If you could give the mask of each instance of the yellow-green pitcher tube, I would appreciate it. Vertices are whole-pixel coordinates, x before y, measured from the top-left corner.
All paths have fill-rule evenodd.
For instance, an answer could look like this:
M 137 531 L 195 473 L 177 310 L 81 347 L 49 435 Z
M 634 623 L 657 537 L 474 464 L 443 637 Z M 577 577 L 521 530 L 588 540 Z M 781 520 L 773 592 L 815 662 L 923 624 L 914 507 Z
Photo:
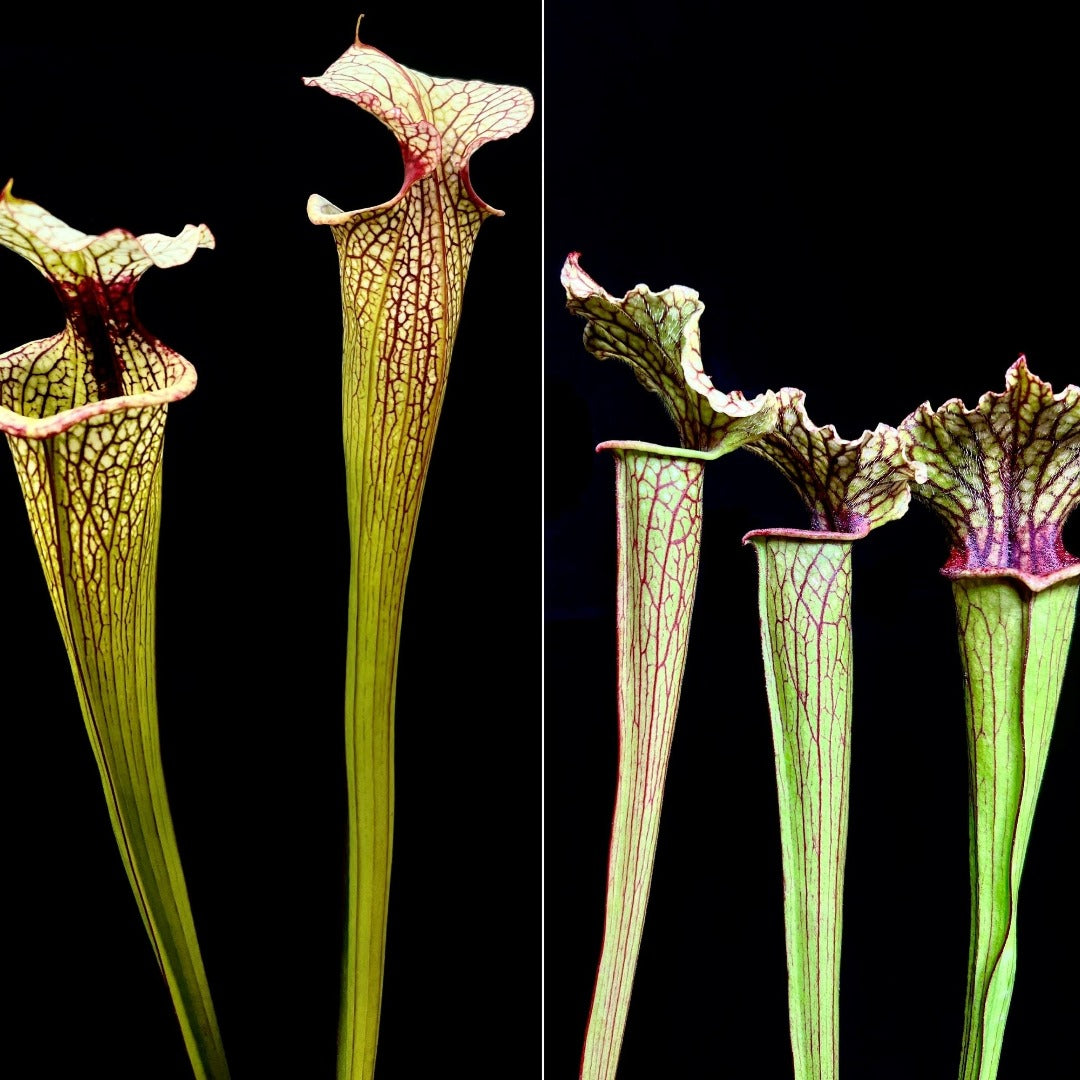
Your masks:
M 59 334 L 0 355 L 0 429 L 7 434 L 35 541 L 65 646 L 123 864 L 177 1015 L 194 1074 L 200 1080 L 225 1080 L 229 1074 L 195 929 L 168 802 L 159 740 L 155 666 L 156 570 L 161 510 L 161 461 L 167 408 L 195 388 L 192 365 L 144 330 L 133 311 L 132 294 L 141 275 L 152 266 L 173 266 L 188 261 L 199 247 L 214 246 L 206 226 L 188 226 L 179 236 L 133 235 L 118 228 L 97 237 L 78 233 L 34 204 L 12 196 L 10 183 L 0 196 L 0 242 L 28 259 L 51 283 L 65 307 L 66 326 Z
M 399 140 L 405 175 L 400 192 L 387 203 L 364 210 L 344 211 L 317 195 L 308 200 L 309 219 L 331 227 L 339 257 L 343 318 L 342 410 L 351 560 L 345 702 L 345 744 L 348 790 L 348 893 L 338 1052 L 339 1080 L 369 1080 L 374 1075 L 384 972 L 394 815 L 394 713 L 399 644 L 406 584 L 423 489 L 445 390 L 467 273 L 477 233 L 485 218 L 502 213 L 485 204 L 472 189 L 467 163 L 477 147 L 520 131 L 532 116 L 532 96 L 523 88 L 435 78 L 404 67 L 358 39 L 323 75 L 305 82 L 355 103 L 380 119 Z

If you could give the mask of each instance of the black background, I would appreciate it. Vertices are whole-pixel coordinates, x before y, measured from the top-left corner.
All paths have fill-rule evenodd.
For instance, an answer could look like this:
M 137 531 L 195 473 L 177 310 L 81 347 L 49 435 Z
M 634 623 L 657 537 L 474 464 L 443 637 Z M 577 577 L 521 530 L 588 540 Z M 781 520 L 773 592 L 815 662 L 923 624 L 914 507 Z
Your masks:
M 235 1079 L 334 1075 L 344 870 L 345 784 L 341 734 L 348 544 L 340 428 L 340 313 L 336 257 L 329 229 L 309 224 L 304 205 L 313 191 L 348 209 L 376 204 L 399 190 L 402 158 L 390 133 L 361 109 L 300 82 L 321 72 L 352 43 L 357 5 L 321 2 L 288 8 L 93 4 L 76 13 L 41 4 L 5 11 L 0 32 L 0 172 L 15 190 L 81 231 L 177 232 L 188 222 L 209 224 L 218 246 L 179 268 L 150 271 L 136 293 L 142 322 L 198 367 L 199 388 L 169 411 L 158 600 L 160 721 L 170 798 L 208 976 Z M 509 1060 L 536 1063 L 540 1025 L 540 664 L 536 647 L 540 573 L 540 115 L 523 133 L 481 150 L 471 163 L 475 190 L 507 217 L 486 222 L 478 240 L 415 548 L 403 629 L 397 720 L 397 817 L 379 1075 L 387 1079 L 440 1075 L 456 1061 L 472 1076 L 505 1078 Z M 191 1076 L 179 1033 L 119 861 L 13 470 L 0 469 L 4 521 L 4 763 L 6 1041 L 32 1076 L 83 1074 L 161 1080 Z M 509 30 L 496 3 L 453 6 L 367 4 L 362 37 L 406 65 L 432 74 L 540 87 L 540 9 L 524 8 Z M 1 253 L 0 352 L 58 330 L 59 309 L 45 281 L 15 254 Z
M 1080 381 L 1076 328 L 1076 67 L 1065 26 L 1030 15 L 885 6 L 580 3 L 550 0 L 545 4 L 545 879 L 547 1076 L 575 1076 L 602 934 L 607 847 L 616 767 L 613 464 L 594 444 L 617 437 L 671 443 L 675 436 L 659 405 L 623 369 L 591 359 L 580 344 L 583 321 L 566 313 L 558 275 L 568 251 L 609 292 L 682 283 L 701 292 L 704 366 L 720 389 L 802 386 L 811 418 L 851 438 L 880 421 L 896 424 L 919 404 L 1003 390 L 1005 369 L 1024 351 L 1034 372 L 1058 388 Z M 650 903 L 618 1080 L 715 1075 L 790 1078 L 780 862 L 772 752 L 758 638 L 755 557 L 739 540 L 749 528 L 809 523 L 793 491 L 769 464 L 739 452 L 707 467 L 702 568 Z M 841 995 L 841 1069 L 848 1080 L 944 1080 L 957 1074 L 968 936 L 966 765 L 961 681 L 949 584 L 937 572 L 946 555 L 944 531 L 929 510 L 916 504 L 905 518 L 876 531 L 854 548 L 855 687 L 852 784 Z M 1070 1032 L 1079 1002 L 1070 970 L 1078 958 L 1073 878 L 1080 677 L 1074 644 L 1025 870 L 1019 913 L 1018 973 L 999 1078 L 1060 1076 L 1077 1062 Z M 1065 542 L 1080 553 L 1077 519 Z

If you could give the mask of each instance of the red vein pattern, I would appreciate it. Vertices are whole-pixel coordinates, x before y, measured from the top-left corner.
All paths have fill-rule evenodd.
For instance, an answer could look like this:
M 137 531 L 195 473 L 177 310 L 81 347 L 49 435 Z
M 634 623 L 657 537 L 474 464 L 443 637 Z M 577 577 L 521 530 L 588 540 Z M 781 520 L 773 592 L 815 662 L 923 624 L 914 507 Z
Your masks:
M 140 276 L 152 266 L 176 266 L 215 241 L 205 226 L 188 226 L 175 238 L 152 233 L 137 237 L 119 228 L 97 237 L 79 233 L 32 203 L 13 197 L 10 183 L 0 194 L 0 243 L 25 257 L 49 280 L 64 307 L 65 325 L 61 333 L 0 355 L 0 427 L 7 435 L 101 779 L 119 850 L 145 926 L 173 1000 L 196 1077 L 222 1080 L 228 1073 L 191 914 L 165 788 L 158 733 L 155 667 L 155 578 L 161 504 L 161 460 L 167 405 L 192 391 L 196 375 L 190 363 L 144 331 L 133 309 L 133 293 Z
M 514 134 L 527 124 L 534 110 L 531 95 L 523 88 L 432 77 L 409 69 L 359 39 L 322 75 L 304 82 L 351 101 L 380 119 L 397 137 L 404 160 L 404 181 L 396 197 L 381 205 L 348 213 L 314 194 L 307 205 L 311 221 L 331 226 L 339 257 L 344 321 L 343 424 L 352 561 L 346 689 L 346 750 L 349 790 L 349 903 L 339 1048 L 339 1077 L 370 1077 L 374 1070 L 381 1001 L 392 841 L 394 692 L 404 592 L 422 493 L 443 398 L 468 267 L 477 233 L 485 218 L 501 214 L 475 195 L 469 177 L 469 158 L 482 144 Z
M 847 833 L 851 724 L 852 633 L 851 628 L 851 538 L 816 540 L 810 535 L 785 538 L 765 533 L 751 536 L 759 561 L 759 605 L 766 684 L 772 727 L 780 817 L 790 1028 L 796 1080 L 834 1080 L 838 1073 L 839 989 L 843 891 Z
M 818 427 L 810 421 L 805 409 L 805 392 L 786 386 L 776 393 L 779 415 L 776 426 L 763 438 L 747 445 L 748 450 L 771 461 L 790 481 L 811 512 L 811 530 L 862 535 L 874 527 L 904 515 L 910 503 L 910 481 L 923 476 L 921 467 L 910 462 L 906 456 L 911 440 L 910 435 L 883 424 L 853 440 L 841 439 L 832 425 Z
M 776 402 L 771 390 L 748 402 L 740 392 L 725 394 L 715 390 L 701 365 L 698 323 L 703 307 L 694 291 L 676 285 L 656 294 L 641 284 L 620 299 L 606 292 L 580 268 L 577 254 L 570 254 L 561 273 L 569 310 L 585 318 L 584 347 L 598 359 L 617 358 L 629 364 L 642 385 L 659 395 L 679 432 L 682 449 L 624 441 L 603 443 L 598 448 L 615 452 L 619 563 L 617 590 L 618 675 L 620 751 L 616 806 L 611 837 L 604 938 L 581 1064 L 582 1080 L 613 1078 L 618 1064 L 652 876 L 663 791 L 686 656 L 687 637 L 696 586 L 703 464 L 763 435 L 776 421 Z
M 1061 530 L 1080 498 L 1080 387 L 1071 384 L 1059 393 L 1030 372 L 1023 355 L 1007 370 L 1005 392 L 984 394 L 974 410 L 953 398 L 935 412 L 926 402 L 901 425 L 914 437 L 913 455 L 928 473 L 914 493 L 943 518 L 951 550 L 942 573 L 952 579 L 964 681 L 969 763 L 970 878 L 972 900 L 965 1022 L 961 1053 L 961 1080 L 992 1080 L 997 1075 L 1016 970 L 1016 907 L 1021 874 L 1067 661 L 1080 586 L 1080 560 L 1065 550 Z
M 590 354 L 601 360 L 615 358 L 628 363 L 640 384 L 659 397 L 677 429 L 682 448 L 704 451 L 716 458 L 767 432 L 775 422 L 775 405 L 770 391 L 748 401 L 740 391 L 726 393 L 716 390 L 702 368 L 699 321 L 704 309 L 696 291 L 677 285 L 657 293 L 640 284 L 620 298 L 608 293 L 581 269 L 577 252 L 566 259 L 561 277 L 567 296 L 567 309 L 587 319 L 582 343 Z
M 636 449 L 615 448 L 618 570 L 617 618 L 618 660 L 619 767 L 609 862 L 607 904 L 602 952 L 583 1053 L 581 1075 L 590 1080 L 613 1080 L 624 1031 L 652 876 L 664 788 L 686 656 L 698 568 L 704 462 Z
M 921 466 L 909 461 L 910 435 L 881 423 L 855 440 L 841 440 L 833 426 L 817 427 L 808 419 L 802 390 L 786 387 L 777 392 L 778 418 L 775 428 L 746 448 L 776 465 L 796 489 L 811 514 L 810 530 L 775 528 L 752 531 L 743 540 L 754 544 L 759 564 L 759 611 L 764 665 L 772 728 L 781 829 L 790 1029 L 796 1080 L 834 1080 L 838 1074 L 838 1006 L 843 887 L 846 846 L 851 724 L 851 544 L 877 526 L 902 516 L 910 505 L 910 482 L 926 478 Z
M 997 1075 L 1016 970 L 1016 909 L 1022 871 L 1058 705 L 1080 591 L 1080 576 L 1063 579 L 1050 588 L 1033 591 L 1015 578 L 965 574 L 953 580 L 963 670 L 969 763 L 969 818 L 972 895 L 969 956 L 960 1080 L 992 1080 Z
M 926 402 L 901 425 L 914 439 L 913 457 L 928 470 L 927 480 L 915 487 L 915 494 L 943 518 L 952 548 L 943 571 L 948 576 L 976 573 L 1016 575 L 1032 589 L 1044 588 L 1063 577 L 1080 573 L 1080 560 L 1064 550 L 1062 526 L 1080 499 L 1080 387 L 1071 384 L 1059 393 L 1030 372 L 1023 355 L 1007 370 L 1005 392 L 984 394 L 975 409 L 968 410 L 960 399 L 949 400 L 935 412 Z

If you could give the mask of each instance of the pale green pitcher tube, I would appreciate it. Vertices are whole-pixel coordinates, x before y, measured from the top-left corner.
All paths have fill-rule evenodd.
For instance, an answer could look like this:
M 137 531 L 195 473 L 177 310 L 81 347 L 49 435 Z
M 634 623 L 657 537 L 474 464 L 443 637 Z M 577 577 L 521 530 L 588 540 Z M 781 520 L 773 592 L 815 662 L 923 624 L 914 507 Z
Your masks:
M 699 563 L 704 455 L 644 445 L 609 443 L 601 445 L 613 451 L 616 465 L 617 555 L 618 773 L 609 862 L 603 944 L 580 1070 L 586 1080 L 611 1080 L 615 1075 L 638 957 L 655 857 L 664 789 L 686 657 Z
M 680 447 L 621 441 L 599 445 L 615 452 L 618 547 L 617 598 L 619 753 L 616 805 L 611 836 L 604 938 L 581 1064 L 581 1080 L 611 1080 L 615 1075 L 624 1032 L 653 869 L 663 791 L 679 697 L 698 570 L 703 464 L 765 434 L 775 423 L 778 405 L 770 391 L 748 400 L 739 392 L 717 392 L 702 367 L 698 324 L 704 307 L 695 291 L 675 285 L 658 293 L 641 284 L 620 297 L 610 294 L 582 270 L 576 252 L 568 257 L 561 276 L 569 309 L 585 318 L 584 347 L 599 360 L 615 358 L 628 364 L 641 385 L 658 396 L 679 432 Z
M 795 1075 L 800 1080 L 836 1080 L 839 1057 L 839 985 L 844 877 L 848 829 L 852 669 L 851 568 L 853 537 L 775 530 L 752 533 L 745 540 L 753 544 L 759 563 L 759 608 L 766 687 L 771 723 L 780 816 L 790 1031 Z
M 1080 584 L 1080 560 L 1064 549 L 1062 528 L 1080 499 L 1080 387 L 1071 384 L 1059 392 L 1030 372 L 1022 355 L 1006 372 L 1005 392 L 986 392 L 972 410 L 954 397 L 935 411 L 925 402 L 901 425 L 913 436 L 912 453 L 927 473 L 913 491 L 944 520 L 951 546 L 942 573 L 952 581 L 963 669 L 969 768 L 969 858 L 971 881 L 971 924 L 964 1027 L 959 1074 L 961 1080 L 994 1080 L 998 1070 L 1017 967 L 1016 910 L 1021 875 L 1068 656 Z
M 903 516 L 910 502 L 910 481 L 923 474 L 904 457 L 911 437 L 883 424 L 853 440 L 841 439 L 833 426 L 818 427 L 808 419 L 803 391 L 785 386 L 776 394 L 780 413 L 775 429 L 746 448 L 776 465 L 793 485 L 811 514 L 811 530 L 777 529 L 753 530 L 743 540 L 754 545 L 759 564 L 759 610 L 765 678 L 771 721 L 780 820 L 790 1034 L 795 1080 L 836 1080 L 839 1073 L 839 990 L 843 893 L 847 841 L 852 714 L 852 644 L 851 601 L 852 545 L 880 525 Z
M 972 897 L 966 1017 L 961 1059 L 961 1080 L 991 1080 L 997 1073 L 1016 970 L 1017 901 L 1022 870 L 1064 676 L 1080 588 L 1080 577 L 1068 578 L 1037 592 L 1016 579 L 976 576 L 953 580 L 963 669 L 969 762 L 969 824 Z

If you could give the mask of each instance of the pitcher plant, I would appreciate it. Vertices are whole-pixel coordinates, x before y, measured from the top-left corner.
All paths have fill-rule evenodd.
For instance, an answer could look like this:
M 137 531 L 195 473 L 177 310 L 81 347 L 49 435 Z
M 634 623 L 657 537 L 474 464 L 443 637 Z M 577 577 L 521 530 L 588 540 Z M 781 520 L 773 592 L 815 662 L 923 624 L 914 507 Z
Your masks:
M 775 429 L 746 448 L 776 465 L 797 490 L 811 516 L 810 529 L 769 528 L 752 531 L 743 540 L 754 547 L 759 562 L 759 613 L 766 686 L 772 731 L 780 820 L 790 1031 L 795 1080 L 835 1080 L 839 1072 L 839 988 L 844 874 L 847 845 L 852 723 L 853 644 L 851 614 L 852 544 L 880 525 L 904 515 L 910 502 L 910 481 L 923 474 L 905 455 L 911 436 L 882 424 L 854 440 L 842 440 L 832 426 L 818 427 L 808 419 L 803 391 L 788 387 L 778 390 L 779 419 Z
M 1061 529 L 1080 498 L 1080 387 L 1071 384 L 1058 393 L 1029 371 L 1024 355 L 1007 370 L 1005 392 L 984 394 L 973 410 L 954 398 L 935 411 L 925 402 L 902 425 L 913 436 L 913 457 L 927 472 L 914 493 L 944 519 L 951 549 L 942 572 L 952 582 L 963 671 L 969 772 L 969 853 L 971 884 L 971 919 L 964 1030 L 959 1075 L 962 1080 L 994 1080 L 997 1074 L 1017 965 L 1016 910 L 1022 870 L 1066 667 L 1080 588 L 1080 560 L 1065 550 Z
M 14 197 L 10 181 L 0 194 L 0 244 L 26 258 L 49 281 L 64 308 L 65 326 L 57 335 L 0 354 L 0 429 L 7 435 L 45 577 L 67 653 L 121 858 L 145 927 L 173 1001 L 194 1073 L 201 1080 L 225 1080 L 228 1070 L 196 934 L 168 802 L 159 741 L 155 656 L 155 580 L 161 510 L 161 465 L 167 406 L 189 394 L 197 381 L 192 365 L 145 330 L 133 308 L 134 287 L 149 268 L 179 266 L 215 243 L 207 227 L 189 225 L 175 237 L 155 233 L 138 236 L 119 228 L 94 237 L 75 230 L 33 203 Z
M 616 358 L 628 363 L 640 384 L 659 396 L 678 432 L 678 447 L 625 441 L 602 442 L 597 450 L 611 450 L 615 458 L 617 573 L 616 612 L 619 745 L 618 776 L 609 856 L 604 937 L 581 1063 L 581 1080 L 610 1080 L 615 1076 L 627 1018 L 655 858 L 662 801 L 684 669 L 699 566 L 704 465 L 768 431 L 776 420 L 776 403 L 770 391 L 748 401 L 738 391 L 728 394 L 716 390 L 702 368 L 698 324 L 704 307 L 695 291 L 677 285 L 656 294 L 641 284 L 620 299 L 608 293 L 581 269 L 577 253 L 568 257 L 561 274 L 569 310 L 585 318 L 584 348 L 598 359 Z
M 351 553 L 345 715 L 349 818 L 347 924 L 337 1075 L 368 1080 L 374 1072 L 382 992 L 393 829 L 394 785 L 394 702 L 403 602 L 420 503 L 442 403 L 467 273 L 478 230 L 487 217 L 502 215 L 474 193 L 469 174 L 469 158 L 481 145 L 519 132 L 532 117 L 533 99 L 524 88 L 432 77 L 405 67 L 358 38 L 322 75 L 304 82 L 355 103 L 378 118 L 397 138 L 405 164 L 402 188 L 388 203 L 349 212 L 314 194 L 307 205 L 311 222 L 330 226 L 339 258 L 344 331 L 342 411 Z

